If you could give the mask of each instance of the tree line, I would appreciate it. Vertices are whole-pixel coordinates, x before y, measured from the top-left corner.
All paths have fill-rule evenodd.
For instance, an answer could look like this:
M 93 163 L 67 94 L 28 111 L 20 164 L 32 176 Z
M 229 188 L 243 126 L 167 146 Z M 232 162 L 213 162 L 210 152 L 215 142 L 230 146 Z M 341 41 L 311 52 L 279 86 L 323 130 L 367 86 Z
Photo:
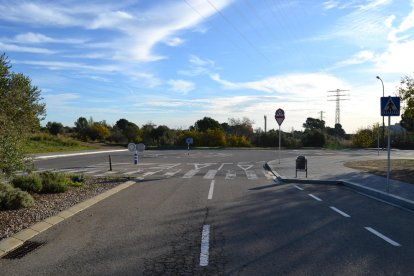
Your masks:
M 36 86 L 32 85 L 30 78 L 20 73 L 11 72 L 11 66 L 6 56 L 2 53 L 0 60 L 0 177 L 27 168 L 30 163 L 23 147 L 32 134 L 43 130 L 53 135 L 66 135 L 84 141 L 98 141 L 107 143 L 124 144 L 131 142 L 143 142 L 149 147 L 171 147 L 184 146 L 186 138 L 192 137 L 194 141 L 194 146 L 243 147 L 255 146 L 266 147 L 274 147 L 278 145 L 279 137 L 279 131 L 271 130 L 266 132 L 259 128 L 253 129 L 254 122 L 247 118 L 231 118 L 226 122 L 221 123 L 208 116 L 196 121 L 188 130 L 172 129 L 164 125 L 145 124 L 140 127 L 124 118 L 119 119 L 113 126 L 104 121 L 95 122 L 92 118 L 79 117 L 74 123 L 74 127 L 63 126 L 60 122 L 49 122 L 42 128 L 40 123 L 46 116 L 46 107 L 41 98 L 41 92 Z M 375 127 L 362 129 L 352 136 L 345 133 L 339 123 L 332 128 L 325 125 L 325 121 L 313 118 L 307 118 L 303 125 L 304 131 L 293 130 L 289 132 L 281 132 L 282 147 L 297 148 L 302 146 L 311 147 L 324 147 L 351 141 L 354 146 L 363 147 L 373 146 L 378 131 Z M 412 135 L 414 131 L 414 77 L 405 76 L 401 81 L 398 93 L 401 99 L 403 108 L 401 124 L 409 133 L 402 138 L 394 135 L 393 141 L 409 148 L 414 148 L 414 139 Z

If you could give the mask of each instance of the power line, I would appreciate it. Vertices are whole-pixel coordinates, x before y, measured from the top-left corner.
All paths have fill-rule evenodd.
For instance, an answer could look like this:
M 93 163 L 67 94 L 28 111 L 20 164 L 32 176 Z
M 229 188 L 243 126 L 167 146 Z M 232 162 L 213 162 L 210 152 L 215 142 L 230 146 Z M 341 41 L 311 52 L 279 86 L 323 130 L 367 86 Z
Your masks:
M 234 24 L 230 23 L 232 22 L 218 9 L 217 8 L 210 0 L 206 0 L 213 9 L 225 20 L 227 24 L 233 28 L 251 47 L 260 55 L 269 62 L 271 62 L 269 58 L 256 47 Z

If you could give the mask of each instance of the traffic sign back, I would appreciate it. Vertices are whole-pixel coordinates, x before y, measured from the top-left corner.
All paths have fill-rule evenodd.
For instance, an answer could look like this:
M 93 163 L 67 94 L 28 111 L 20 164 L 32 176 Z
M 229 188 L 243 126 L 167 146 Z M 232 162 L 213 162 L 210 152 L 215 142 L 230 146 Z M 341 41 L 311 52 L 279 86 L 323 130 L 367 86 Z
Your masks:
M 275 118 L 277 122 L 279 125 L 280 126 L 284 120 L 285 119 L 285 115 L 284 110 L 279 108 L 279 109 L 276 110 L 275 114 Z

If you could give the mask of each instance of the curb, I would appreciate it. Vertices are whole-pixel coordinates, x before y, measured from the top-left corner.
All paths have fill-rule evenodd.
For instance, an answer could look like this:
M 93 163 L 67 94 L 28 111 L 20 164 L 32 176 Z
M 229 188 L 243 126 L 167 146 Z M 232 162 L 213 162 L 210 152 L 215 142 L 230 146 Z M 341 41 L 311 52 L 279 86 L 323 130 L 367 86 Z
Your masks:
M 131 186 L 137 182 L 131 181 L 127 181 L 113 188 L 75 205 L 63 211 L 40 222 L 36 223 L 29 227 L 19 232 L 8 238 L 4 239 L 0 241 L 0 258 L 22 245 L 26 241 L 43 232 L 55 225 L 76 214 L 107 198 Z
M 378 190 L 371 188 L 352 182 L 344 180 L 318 180 L 298 179 L 294 179 L 284 178 L 274 171 L 272 170 L 267 161 L 263 166 L 265 170 L 267 170 L 274 174 L 279 182 L 288 184 L 288 183 L 311 184 L 320 184 L 331 185 L 344 186 L 363 195 L 380 201 L 398 207 L 414 211 L 414 201 L 407 199 Z

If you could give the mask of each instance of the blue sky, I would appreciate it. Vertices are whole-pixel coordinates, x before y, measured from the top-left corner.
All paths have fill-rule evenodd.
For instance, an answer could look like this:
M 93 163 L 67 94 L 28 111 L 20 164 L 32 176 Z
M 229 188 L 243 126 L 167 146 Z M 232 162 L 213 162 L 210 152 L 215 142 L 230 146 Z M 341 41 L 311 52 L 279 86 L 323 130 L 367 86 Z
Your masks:
M 383 89 L 377 75 L 384 79 L 385 95 L 394 95 L 401 76 L 414 74 L 414 0 L 330 0 L 326 1 L 306 0 L 226 0 L 80 1 L 76 0 L 56 1 L 0 1 L 0 52 L 6 52 L 15 72 L 21 72 L 31 77 L 33 84 L 40 88 L 47 107 L 46 121 L 56 121 L 71 126 L 81 116 L 113 124 L 121 117 L 140 125 L 147 123 L 185 129 L 206 115 L 224 123 L 230 118 L 247 117 L 255 121 L 255 128 L 264 128 L 264 114 L 268 119 L 268 129 L 278 128 L 273 116 L 277 108 L 285 109 L 286 118 L 282 125 L 283 131 L 300 130 L 307 117 L 320 118 L 321 111 L 328 127 L 335 125 L 335 104 L 328 91 L 343 89 L 348 96 L 340 104 L 340 121 L 347 134 L 381 121 L 379 104 Z M 400 117 L 392 117 L 392 123 L 398 122 Z

